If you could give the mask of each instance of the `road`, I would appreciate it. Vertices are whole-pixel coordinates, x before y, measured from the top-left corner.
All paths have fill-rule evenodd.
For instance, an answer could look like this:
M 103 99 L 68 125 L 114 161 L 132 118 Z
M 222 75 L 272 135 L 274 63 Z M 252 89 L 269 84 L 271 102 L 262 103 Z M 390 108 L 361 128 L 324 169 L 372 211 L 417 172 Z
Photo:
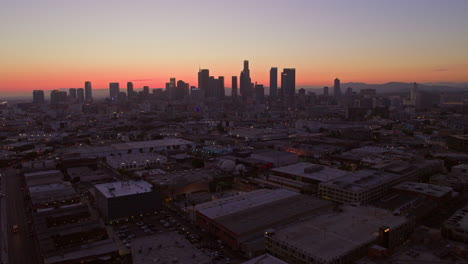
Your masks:
M 9 169 L 2 172 L 3 178 L 3 182 L 5 185 L 5 195 L 7 215 L 7 224 L 6 229 L 7 233 L 8 255 L 9 263 L 20 264 L 33 264 L 40 263 L 37 249 L 34 238 L 30 236 L 30 228 L 28 224 L 28 220 L 25 209 L 26 205 L 24 198 L 25 191 L 21 190 L 22 181 L 21 177 L 17 171 L 13 169 Z M 12 228 L 16 223 L 19 228 L 19 232 L 14 234 Z

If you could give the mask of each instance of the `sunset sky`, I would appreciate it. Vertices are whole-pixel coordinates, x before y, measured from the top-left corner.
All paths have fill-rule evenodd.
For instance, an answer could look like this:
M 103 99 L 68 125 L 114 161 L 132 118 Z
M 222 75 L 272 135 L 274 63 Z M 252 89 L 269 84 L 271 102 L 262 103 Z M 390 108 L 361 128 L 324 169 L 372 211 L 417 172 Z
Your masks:
M 121 88 L 129 80 L 147 80 L 134 82 L 136 89 L 148 84 L 152 88 L 163 87 L 171 76 L 197 86 L 198 67 L 210 69 L 211 76 L 226 76 L 226 86 L 230 86 L 230 76 L 240 74 L 243 59 L 250 60 L 252 80 L 268 86 L 269 69 L 275 66 L 281 68 L 296 67 L 298 86 L 330 85 L 336 76 L 344 82 L 384 83 L 389 81 L 422 82 L 468 82 L 468 0 L 229 0 L 74 0 L 1 0 L 0 15 L 0 92 L 24 91 L 76 87 L 83 87 L 84 81 L 91 81 L 94 88 L 107 88 L 109 82 L 121 82 Z

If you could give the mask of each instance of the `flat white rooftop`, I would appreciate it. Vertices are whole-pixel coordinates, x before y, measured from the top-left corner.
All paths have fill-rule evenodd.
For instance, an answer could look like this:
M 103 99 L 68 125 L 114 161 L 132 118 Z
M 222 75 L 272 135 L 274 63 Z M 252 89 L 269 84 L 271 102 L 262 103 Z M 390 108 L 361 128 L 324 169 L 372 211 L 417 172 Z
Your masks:
M 342 170 L 331 168 L 324 166 L 316 164 L 304 162 L 294 164 L 290 165 L 273 169 L 271 170 L 274 172 L 281 173 L 298 176 L 322 182 L 332 180 L 343 176 L 349 173 L 349 172 Z
M 117 182 L 113 182 L 94 185 L 96 186 L 94 187 L 106 197 L 108 198 L 124 196 L 137 194 L 141 193 L 152 192 L 152 185 L 145 181 L 140 180 L 140 181 Z
M 230 214 L 251 208 L 261 205 L 284 199 L 290 197 L 300 195 L 296 192 L 284 189 L 277 189 L 273 190 L 267 189 L 261 189 L 250 192 L 244 193 L 234 196 L 224 198 L 205 203 L 200 204 L 195 206 L 195 210 L 204 215 L 212 219 Z
M 40 171 L 36 172 L 26 173 L 23 175 L 27 178 L 30 177 L 41 176 L 57 174 L 63 174 L 58 170 L 48 170 L 46 171 Z

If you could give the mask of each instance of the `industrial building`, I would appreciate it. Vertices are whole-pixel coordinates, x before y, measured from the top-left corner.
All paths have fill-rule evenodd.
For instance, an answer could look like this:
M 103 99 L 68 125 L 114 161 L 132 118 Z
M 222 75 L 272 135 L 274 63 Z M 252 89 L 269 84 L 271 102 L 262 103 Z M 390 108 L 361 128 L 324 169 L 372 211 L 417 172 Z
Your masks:
M 458 241 L 465 243 L 468 243 L 468 206 L 465 206 L 463 209 L 459 210 L 446 221 L 444 223 L 442 228 L 442 232 L 444 236 L 450 239 Z
M 95 199 L 96 205 L 102 216 L 106 220 L 110 221 L 112 220 L 123 219 L 134 216 L 139 216 L 143 214 L 154 213 L 159 208 L 161 200 L 159 193 L 153 187 L 150 183 L 141 180 L 139 181 L 114 182 L 99 184 L 95 185 Z
M 297 221 L 301 218 L 319 214 L 332 210 L 333 204 L 330 202 L 322 200 L 309 196 L 299 194 L 295 192 L 283 189 L 270 190 L 262 189 L 230 197 L 221 199 L 195 206 L 197 225 L 224 242 L 232 248 L 240 251 L 250 257 L 256 256 L 264 252 L 264 244 L 263 235 L 264 231 Z
M 404 242 L 413 230 L 415 226 L 414 222 L 402 216 L 395 216 L 391 211 L 370 207 L 359 207 L 347 206 L 334 212 L 317 216 L 313 218 L 289 225 L 283 228 L 268 230 L 265 235 L 266 252 L 288 263 L 300 263 L 333 264 L 350 263 L 366 255 L 370 246 L 377 245 L 379 250 L 388 255 L 391 250 Z
M 250 157 L 264 162 L 272 164 L 273 167 L 279 167 L 297 163 L 298 161 L 298 154 L 283 151 L 271 150 L 262 150 L 264 151 L 259 151 L 252 154 L 251 155 Z

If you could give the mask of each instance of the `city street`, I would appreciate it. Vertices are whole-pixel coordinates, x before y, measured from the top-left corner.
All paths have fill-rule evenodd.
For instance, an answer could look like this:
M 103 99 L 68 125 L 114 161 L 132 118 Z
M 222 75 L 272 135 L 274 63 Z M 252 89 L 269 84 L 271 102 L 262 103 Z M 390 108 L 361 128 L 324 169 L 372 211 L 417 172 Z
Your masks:
M 21 189 L 22 183 L 21 178 L 14 169 L 10 169 L 3 171 L 3 182 L 5 185 L 5 192 L 7 224 L 6 226 L 8 250 L 8 255 L 9 263 L 20 264 L 31 264 L 40 263 L 36 247 L 33 239 L 31 239 L 30 230 L 28 223 L 28 218 L 26 214 L 26 204 L 24 200 L 24 190 Z M 20 230 L 16 233 L 13 232 L 13 225 L 17 224 Z

